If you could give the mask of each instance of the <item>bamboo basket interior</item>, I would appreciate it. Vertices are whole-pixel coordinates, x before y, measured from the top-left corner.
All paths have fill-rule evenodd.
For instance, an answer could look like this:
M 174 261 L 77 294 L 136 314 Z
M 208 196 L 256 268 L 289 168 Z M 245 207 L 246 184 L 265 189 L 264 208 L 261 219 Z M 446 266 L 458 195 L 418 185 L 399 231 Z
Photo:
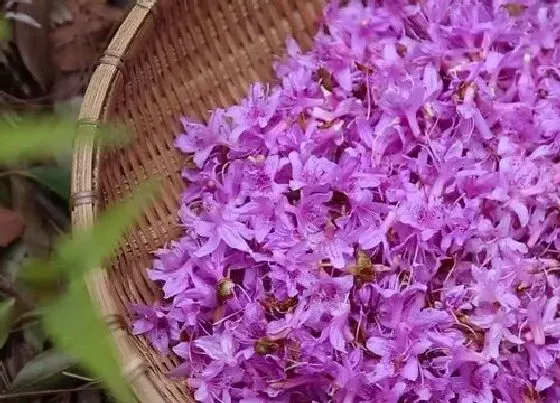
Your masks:
M 177 224 L 177 213 L 180 197 L 185 185 L 181 178 L 181 170 L 186 160 L 173 147 L 174 138 L 181 130 L 178 119 L 183 115 L 205 120 L 212 108 L 234 104 L 245 96 L 249 84 L 255 81 L 273 82 L 272 65 L 284 52 L 286 38 L 291 35 L 304 49 L 309 48 L 319 21 L 324 0 L 138 0 L 112 41 L 92 78 L 83 101 L 74 153 L 71 203 L 73 228 L 78 230 L 90 227 L 98 212 L 128 196 L 141 181 L 154 176 L 163 181 L 163 190 L 155 204 L 144 212 L 136 227 L 126 235 L 111 267 L 96 269 L 87 279 L 91 296 L 112 332 L 124 374 L 131 384 L 139 400 L 145 402 L 177 402 L 192 401 L 185 382 L 168 380 L 166 373 L 177 365 L 175 358 L 157 353 L 144 338 L 131 335 L 129 331 L 129 304 L 134 303 L 151 303 L 161 297 L 157 287 L 146 278 L 146 270 L 150 265 L 153 251 L 179 236 L 181 231 Z M 97 126 L 106 122 L 123 124 L 135 133 L 133 139 L 126 147 L 110 151 L 97 149 L 92 139 Z

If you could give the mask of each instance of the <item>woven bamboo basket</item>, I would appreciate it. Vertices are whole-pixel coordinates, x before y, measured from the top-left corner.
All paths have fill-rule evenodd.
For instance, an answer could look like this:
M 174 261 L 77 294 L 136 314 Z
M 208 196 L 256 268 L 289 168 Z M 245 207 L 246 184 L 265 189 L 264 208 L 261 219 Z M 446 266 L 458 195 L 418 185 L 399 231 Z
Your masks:
M 107 49 L 89 84 L 82 106 L 74 153 L 72 188 L 72 220 L 74 230 L 88 228 L 94 222 L 97 212 L 129 195 L 139 183 L 148 177 L 156 176 L 162 180 L 164 189 L 157 202 L 144 213 L 135 229 L 126 235 L 111 267 L 97 269 L 87 280 L 91 296 L 112 332 L 124 373 L 140 401 L 152 403 L 193 401 L 184 382 L 171 381 L 165 374 L 177 365 L 174 359 L 157 353 L 143 338 L 129 334 L 128 309 L 130 303 L 151 303 L 159 297 L 158 289 L 146 278 L 146 270 L 150 265 L 153 251 L 180 234 L 176 216 L 179 200 L 184 187 L 180 172 L 185 160 L 173 147 L 174 137 L 180 132 L 179 117 L 184 115 L 205 119 L 212 108 L 234 104 L 245 96 L 250 83 L 255 81 L 270 82 L 273 78 L 272 62 L 282 55 L 286 38 L 292 35 L 304 49 L 310 47 L 325 0 L 138 0 Z M 132 143 L 118 150 L 99 150 L 92 139 L 96 127 L 106 122 L 124 124 L 135 133 Z

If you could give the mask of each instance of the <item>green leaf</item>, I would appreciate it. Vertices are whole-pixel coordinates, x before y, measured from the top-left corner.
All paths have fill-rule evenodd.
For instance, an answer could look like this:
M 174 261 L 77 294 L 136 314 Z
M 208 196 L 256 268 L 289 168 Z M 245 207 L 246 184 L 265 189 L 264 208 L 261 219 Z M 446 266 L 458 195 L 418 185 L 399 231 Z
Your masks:
M 76 126 L 75 122 L 71 119 L 66 119 L 50 117 L 27 117 L 21 121 L 13 122 L 7 119 L 0 119 L 0 151 L 0 163 L 10 163 L 22 158 L 50 156 L 70 151 L 72 147 Z
M 120 124 L 113 123 L 109 124 L 103 124 L 97 129 L 96 137 L 99 142 L 100 146 L 105 149 L 113 150 L 118 148 L 123 147 L 130 143 L 134 136 L 134 132 L 130 130 L 127 126 Z
M 12 201 L 12 198 L 10 186 L 8 181 L 4 178 L 3 177 L 1 181 L 0 179 L 0 205 L 5 207 L 11 205 Z
M 10 333 L 13 316 L 14 312 L 15 302 L 15 298 L 9 298 L 0 302 L 0 348 L 2 348 L 6 342 Z
M 152 182 L 147 182 L 139 187 L 131 198 L 117 206 L 108 210 L 102 215 L 91 229 L 86 231 L 77 231 L 70 237 L 61 242 L 55 252 L 54 264 L 62 271 L 73 276 L 82 276 L 86 270 L 102 266 L 103 260 L 109 258 L 118 246 L 124 232 L 133 225 L 138 215 L 152 198 L 154 194 L 155 187 Z
M 10 28 L 11 26 L 8 21 L 3 14 L 1 17 L 0 15 L 0 43 L 2 43 L 7 42 L 10 38 L 11 31 Z
M 18 272 L 17 281 L 31 291 L 38 302 L 42 303 L 56 299 L 62 291 L 62 287 L 65 282 L 61 272 L 50 262 L 45 262 L 38 260 L 29 260 Z
M 38 158 L 69 155 L 72 150 L 75 135 L 77 131 L 77 125 L 73 117 L 45 116 L 29 116 L 12 120 L 6 118 L 0 119 L 0 159 L 0 163 L 12 163 L 25 158 Z M 103 125 L 98 128 L 91 126 L 89 130 L 84 131 L 83 135 L 87 134 L 103 148 L 119 148 L 129 143 L 133 135 L 122 126 L 112 125 Z
M 46 336 L 43 330 L 41 323 L 37 321 L 38 322 L 33 322 L 26 325 L 22 328 L 22 332 L 25 342 L 31 346 L 36 353 L 43 351 L 46 340 Z
M 70 283 L 68 293 L 44 310 L 44 327 L 57 347 L 67 352 L 77 359 L 85 369 L 93 375 L 102 379 L 119 402 L 133 402 L 134 399 L 127 384 L 122 378 L 108 331 L 97 315 L 91 302 L 86 288 L 81 278 L 77 278 Z
M 70 171 L 63 167 L 55 165 L 40 165 L 38 166 L 30 167 L 23 171 L 13 173 L 27 177 L 47 189 L 56 194 L 64 200 L 68 200 L 70 193 Z
M 38 355 L 28 362 L 25 365 L 15 377 L 12 384 L 12 390 L 16 390 L 31 389 L 36 386 L 45 382 L 71 367 L 74 365 L 74 361 L 67 356 L 64 352 L 52 349 Z
M 107 329 L 97 316 L 83 282 L 83 276 L 88 269 L 100 267 L 103 262 L 116 248 L 125 230 L 130 226 L 154 194 L 154 184 L 148 183 L 141 186 L 129 200 L 109 210 L 102 215 L 92 228 L 86 231 L 79 231 L 61 242 L 53 255 L 53 261 L 46 264 L 41 272 L 41 265 L 33 264 L 33 273 L 39 278 L 55 271 L 67 274 L 70 279 L 67 294 L 59 298 L 44 309 L 43 316 L 44 329 L 51 338 L 57 347 L 76 358 L 85 369 L 104 381 L 119 402 L 133 402 L 133 398 L 127 384 L 122 380 Z M 28 276 L 30 272 L 26 270 L 21 271 Z

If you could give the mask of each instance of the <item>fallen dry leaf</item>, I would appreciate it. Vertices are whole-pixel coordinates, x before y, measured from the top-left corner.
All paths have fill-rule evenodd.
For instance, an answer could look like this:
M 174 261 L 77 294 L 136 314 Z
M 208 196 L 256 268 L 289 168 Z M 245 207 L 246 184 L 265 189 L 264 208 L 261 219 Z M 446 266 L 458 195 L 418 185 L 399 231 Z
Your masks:
M 22 235 L 24 228 L 24 223 L 22 217 L 18 213 L 11 210 L 0 207 L 0 247 L 5 247 Z
M 109 41 L 126 14 L 126 9 L 108 5 L 107 0 L 66 0 L 67 12 L 71 17 L 66 23 L 56 26 L 51 35 L 53 46 L 53 58 L 55 66 L 55 83 L 53 87 L 53 95 L 55 100 L 60 101 L 80 95 L 85 89 L 90 77 L 99 61 Z
M 68 7 L 73 16 L 73 21 L 54 30 L 52 37 L 54 45 L 54 60 L 56 65 L 61 72 L 71 72 L 86 69 L 97 63 L 108 41 L 127 12 L 119 7 L 108 6 L 105 1 L 92 0 L 67 3 Z
M 38 192 L 35 184 L 31 182 L 26 178 L 17 176 L 11 176 L 12 194 L 12 208 L 21 215 L 20 216 L 25 218 L 25 229 L 22 235 L 23 240 L 31 257 L 41 259 L 45 259 L 49 257 L 54 239 L 46 224 L 47 216 L 43 210 L 39 207 L 35 196 Z
M 36 81 L 45 92 L 49 90 L 52 84 L 53 78 L 52 45 L 50 39 L 50 18 L 52 6 L 52 0 L 43 0 L 27 3 L 17 3 L 16 11 L 22 14 L 30 17 L 40 25 L 38 27 L 24 22 L 18 21 L 14 24 L 14 40 L 25 65 Z

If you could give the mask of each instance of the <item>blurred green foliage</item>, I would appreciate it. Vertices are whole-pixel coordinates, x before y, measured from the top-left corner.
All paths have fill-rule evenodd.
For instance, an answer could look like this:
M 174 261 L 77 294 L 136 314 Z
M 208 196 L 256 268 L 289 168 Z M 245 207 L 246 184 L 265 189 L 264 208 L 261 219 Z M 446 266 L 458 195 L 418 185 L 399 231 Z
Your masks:
M 0 131 L 2 148 L 0 146 L 0 163 L 7 164 L 12 163 L 26 159 L 34 158 L 39 159 L 63 154 L 68 152 L 72 147 L 75 130 L 75 122 L 71 119 L 67 119 L 51 116 L 43 117 L 30 117 L 19 119 L 15 122 L 8 119 L 4 119 L 0 120 Z
M 27 167 L 24 169 L 4 172 L 0 174 L 0 176 L 19 176 L 27 178 L 39 184 L 55 194 L 63 200 L 68 200 L 70 195 L 70 172 L 67 167 L 56 164 L 50 165 L 39 165 Z
M 58 243 L 49 261 L 33 261 L 24 265 L 18 273 L 18 284 L 23 284 L 25 292 L 30 291 L 34 298 L 33 306 L 16 290 L 0 303 L 0 343 L 4 344 L 13 327 L 25 324 L 30 315 L 39 316 L 41 323 L 41 328 L 54 344 L 54 348 L 38 355 L 26 365 L 13 382 L 12 388 L 17 392 L 22 386 L 39 384 L 49 377 L 72 366 L 76 362 L 93 377 L 100 379 L 119 402 L 134 402 L 130 388 L 120 375 L 120 370 L 108 331 L 100 319 L 89 297 L 84 280 L 88 270 L 103 267 L 118 246 L 123 233 L 133 225 L 137 216 L 156 193 L 153 184 L 142 185 L 127 201 L 102 213 L 92 228 L 63 237 Z M 68 197 L 68 175 L 60 172 L 42 170 L 37 168 L 21 169 L 21 160 L 42 160 L 71 152 L 76 123 L 63 119 L 29 117 L 18 122 L 0 121 L 0 165 L 6 168 L 3 174 L 24 176 L 38 181 L 61 197 Z M 31 340 L 38 339 L 37 344 L 42 344 L 41 334 L 35 331 L 26 333 Z M 18 297 L 24 307 L 19 309 L 18 316 L 14 307 L 18 304 Z M 109 137 L 122 141 L 112 130 Z M 18 169 L 11 171 L 10 164 L 17 164 Z M 100 141 L 107 142 L 100 130 Z

